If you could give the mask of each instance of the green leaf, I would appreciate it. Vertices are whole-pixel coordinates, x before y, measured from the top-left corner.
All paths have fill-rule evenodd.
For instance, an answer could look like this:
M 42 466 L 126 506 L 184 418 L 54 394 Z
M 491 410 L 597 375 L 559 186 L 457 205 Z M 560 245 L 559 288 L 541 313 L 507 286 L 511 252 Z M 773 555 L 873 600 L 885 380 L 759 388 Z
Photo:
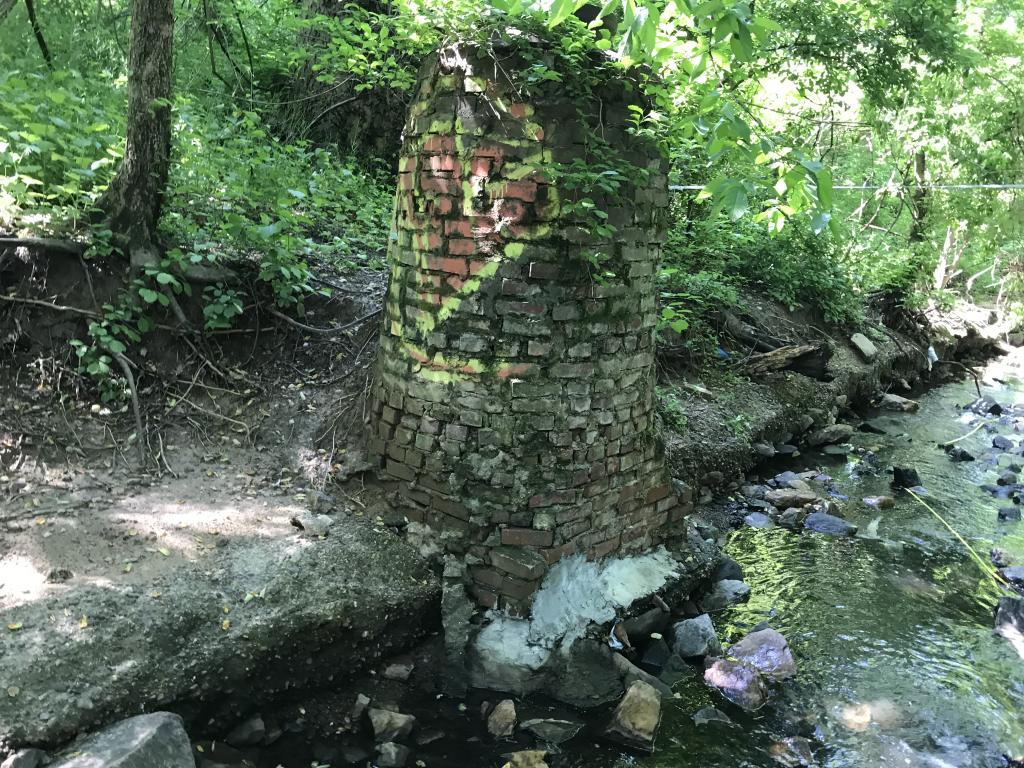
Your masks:
M 158 272 L 155 277 L 157 282 L 162 285 L 167 285 L 172 284 L 177 282 L 174 276 L 166 272 Z
M 139 296 L 146 302 L 151 304 L 158 301 L 160 294 L 152 289 L 146 288 L 139 288 Z
M 748 210 L 748 197 L 745 189 L 740 182 L 731 182 L 726 188 L 722 198 L 722 203 L 726 211 L 732 220 L 735 221 L 742 217 Z
M 560 24 L 576 11 L 578 4 L 577 0 L 555 0 L 549 11 L 547 25 L 549 29 L 552 29 Z
M 817 185 L 817 192 L 819 207 L 826 209 L 831 209 L 833 204 L 833 194 L 832 173 L 827 169 L 822 169 L 815 174 Z

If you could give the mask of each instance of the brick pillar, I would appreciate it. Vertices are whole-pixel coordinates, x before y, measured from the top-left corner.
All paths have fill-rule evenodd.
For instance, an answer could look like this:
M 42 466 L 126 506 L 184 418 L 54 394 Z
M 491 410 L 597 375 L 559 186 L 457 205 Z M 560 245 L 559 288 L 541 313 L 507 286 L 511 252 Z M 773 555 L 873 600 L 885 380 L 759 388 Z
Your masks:
M 634 90 L 621 73 L 589 100 L 564 96 L 564 86 L 522 88 L 503 75 L 522 65 L 512 54 L 497 64 L 466 45 L 444 50 L 424 66 L 405 129 L 388 265 L 390 272 L 374 391 L 371 447 L 408 502 L 408 514 L 444 533 L 450 550 L 467 553 L 473 592 L 481 606 L 501 605 L 523 612 L 549 565 L 576 551 L 594 557 L 649 548 L 661 540 L 667 524 L 683 514 L 667 477 L 653 423 L 654 383 L 655 276 L 663 241 L 667 188 L 665 159 L 652 144 L 627 132 Z M 591 195 L 615 230 L 599 236 L 564 209 L 578 195 L 551 172 L 578 159 L 592 165 L 584 125 L 597 129 L 634 178 L 613 195 Z M 587 258 L 595 253 L 603 262 L 598 271 Z

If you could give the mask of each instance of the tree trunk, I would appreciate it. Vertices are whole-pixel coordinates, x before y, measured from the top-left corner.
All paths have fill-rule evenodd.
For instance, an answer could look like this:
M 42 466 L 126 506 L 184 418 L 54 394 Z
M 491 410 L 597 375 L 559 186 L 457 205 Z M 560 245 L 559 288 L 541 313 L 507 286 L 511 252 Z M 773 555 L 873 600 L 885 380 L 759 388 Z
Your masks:
M 110 227 L 127 250 L 133 268 L 157 263 L 156 232 L 169 172 L 173 43 L 173 0 L 135 0 L 131 23 L 129 59 L 127 126 L 125 154 L 117 174 L 98 204 L 109 219 Z
M 912 200 L 911 211 L 912 220 L 909 238 L 910 243 L 922 242 L 924 238 L 924 222 L 926 211 L 926 190 L 925 186 L 926 164 L 926 155 L 924 150 L 918 150 L 915 155 L 914 162 L 915 189 Z
M 26 9 L 32 30 L 43 57 L 48 69 L 54 70 L 53 60 L 40 25 L 38 21 L 33 0 L 25 0 Z

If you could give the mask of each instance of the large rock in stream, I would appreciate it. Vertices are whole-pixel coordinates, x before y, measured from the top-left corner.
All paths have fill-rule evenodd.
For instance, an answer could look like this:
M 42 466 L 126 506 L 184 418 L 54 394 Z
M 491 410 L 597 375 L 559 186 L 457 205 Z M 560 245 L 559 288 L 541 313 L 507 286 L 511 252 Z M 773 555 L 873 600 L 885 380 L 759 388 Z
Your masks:
M 728 649 L 728 656 L 754 667 L 771 680 L 780 681 L 793 677 L 797 672 L 796 664 L 785 637 L 779 632 L 769 627 L 749 634 Z
M 686 658 L 721 655 L 722 647 L 709 614 L 702 614 L 694 618 L 681 621 L 673 625 L 673 651 L 680 656 Z
M 195 768 L 190 742 L 181 718 L 177 715 L 165 712 L 136 716 L 112 725 L 71 747 L 69 756 L 52 763 L 50 768 Z
M 822 512 L 815 512 L 808 515 L 804 521 L 804 527 L 808 530 L 828 535 L 839 536 L 852 536 L 857 533 L 858 527 L 841 518 Z
M 661 696 L 657 690 L 643 681 L 636 680 L 630 685 L 625 695 L 616 708 L 605 731 L 605 737 L 635 749 L 647 752 L 653 751 L 654 742 L 661 718 Z
M 219 553 L 216 570 L 190 565 L 153 583 L 138 585 L 82 584 L 49 598 L 0 612 L 0 625 L 21 624 L 18 632 L 6 632 L 0 658 L 0 682 L 18 694 L 0 696 L 0 743 L 15 745 L 53 745 L 124 716 L 177 702 L 193 713 L 214 704 L 250 710 L 284 691 L 325 682 L 327 674 L 359 669 L 383 655 L 410 645 L 438 625 L 440 588 L 437 578 L 412 548 L 391 534 L 359 523 L 338 523 L 325 539 L 267 538 L 232 539 Z M 88 616 L 88 628 L 80 628 L 77 617 Z
M 767 699 L 767 689 L 761 674 L 755 667 L 740 661 L 718 658 L 708 660 L 704 675 L 705 682 L 720 691 L 725 698 L 748 711 L 754 711 L 763 706 Z

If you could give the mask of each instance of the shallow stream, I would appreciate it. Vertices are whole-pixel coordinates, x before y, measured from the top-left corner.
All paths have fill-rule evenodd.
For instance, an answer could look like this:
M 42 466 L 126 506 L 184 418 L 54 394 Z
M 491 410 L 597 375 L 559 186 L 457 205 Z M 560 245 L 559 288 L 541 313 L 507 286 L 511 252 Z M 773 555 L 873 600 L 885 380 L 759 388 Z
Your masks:
M 797 458 L 788 469 L 818 468 L 832 477 L 847 520 L 861 527 L 858 538 L 836 538 L 778 528 L 756 529 L 745 526 L 731 533 L 725 551 L 741 564 L 751 589 L 750 601 L 713 617 L 723 641 L 735 641 L 753 625 L 766 620 L 787 637 L 798 662 L 799 676 L 775 691 L 769 705 L 753 717 L 729 708 L 698 683 L 682 686 L 682 698 L 666 706 L 655 756 L 640 763 L 630 756 L 589 762 L 596 766 L 641 765 L 651 768 L 777 766 L 772 747 L 784 735 L 809 735 L 817 745 L 816 764 L 833 768 L 888 766 L 982 767 L 1005 765 L 1003 754 L 1024 755 L 1024 657 L 992 631 L 994 606 L 999 594 L 951 531 L 907 493 L 892 493 L 889 474 L 858 476 L 856 453 L 847 459 L 816 455 Z M 991 547 L 1003 548 L 1017 564 L 1024 561 L 1024 522 L 998 522 L 997 508 L 1010 505 L 979 486 L 994 483 L 1001 464 L 1024 463 L 1024 457 L 993 450 L 992 438 L 1000 433 L 1019 443 L 1024 424 L 1024 358 L 1006 358 L 985 370 L 981 393 L 1006 409 L 1001 418 L 958 443 L 977 459 L 954 464 L 936 444 L 967 434 L 982 418 L 963 408 L 978 398 L 972 378 L 924 393 L 918 414 L 871 413 L 886 434 L 854 433 L 853 446 L 874 451 L 881 469 L 897 465 L 917 468 L 931 504 L 987 562 Z M 727 711 L 734 722 L 695 725 L 690 715 L 708 704 Z M 879 512 L 860 501 L 863 496 L 894 494 L 896 507 Z

